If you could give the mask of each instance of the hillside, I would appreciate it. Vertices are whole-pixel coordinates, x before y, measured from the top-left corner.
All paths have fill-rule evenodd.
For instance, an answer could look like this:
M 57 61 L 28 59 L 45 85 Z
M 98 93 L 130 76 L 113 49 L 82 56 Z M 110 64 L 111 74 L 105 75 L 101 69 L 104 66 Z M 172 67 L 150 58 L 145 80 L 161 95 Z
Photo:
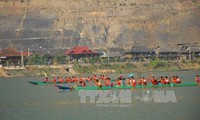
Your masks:
M 29 48 L 33 49 L 44 48 L 63 48 L 72 47 L 76 45 L 87 45 L 93 48 L 98 48 L 119 47 L 129 49 L 134 45 L 140 45 L 142 44 L 152 48 L 159 45 L 166 44 L 174 45 L 178 43 L 189 42 L 200 42 L 200 0 L 0 0 L 0 48 L 6 47 Z

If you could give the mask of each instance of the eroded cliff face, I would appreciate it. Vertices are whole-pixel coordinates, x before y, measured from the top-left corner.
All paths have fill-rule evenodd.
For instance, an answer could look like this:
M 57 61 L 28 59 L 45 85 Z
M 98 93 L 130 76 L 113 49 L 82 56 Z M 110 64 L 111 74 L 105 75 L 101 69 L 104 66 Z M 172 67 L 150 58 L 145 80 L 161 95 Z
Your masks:
M 142 44 L 152 48 L 158 45 L 167 44 L 171 45 L 183 42 L 200 42 L 200 0 L 0 0 L 0 47 L 7 47 L 30 48 L 34 49 L 41 48 L 61 48 L 72 47 L 76 45 L 87 45 L 94 48 L 98 48 L 119 47 L 129 49 L 134 45 Z

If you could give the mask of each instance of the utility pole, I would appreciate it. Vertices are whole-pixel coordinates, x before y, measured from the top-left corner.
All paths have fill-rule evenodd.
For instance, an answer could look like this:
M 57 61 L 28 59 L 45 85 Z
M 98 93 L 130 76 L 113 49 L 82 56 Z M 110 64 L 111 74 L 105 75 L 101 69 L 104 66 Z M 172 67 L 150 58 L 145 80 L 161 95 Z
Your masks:
M 21 65 L 23 69 L 24 67 L 24 60 L 23 55 L 23 51 L 21 49 Z
M 191 61 L 191 45 L 190 43 L 188 47 L 189 57 L 189 61 Z
M 108 62 L 110 62 L 109 49 L 108 47 L 107 52 Z
M 30 55 L 30 49 L 28 47 L 28 58 Z

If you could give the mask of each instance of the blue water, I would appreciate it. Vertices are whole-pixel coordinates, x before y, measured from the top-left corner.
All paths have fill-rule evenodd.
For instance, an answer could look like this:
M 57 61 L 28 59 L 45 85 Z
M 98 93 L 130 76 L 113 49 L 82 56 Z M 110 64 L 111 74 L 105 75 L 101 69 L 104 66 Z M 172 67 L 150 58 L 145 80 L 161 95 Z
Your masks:
M 108 119 L 113 120 L 155 120 L 159 119 L 166 120 L 196 120 L 200 119 L 200 86 L 187 87 L 165 88 L 142 89 L 132 90 L 132 102 L 123 107 L 117 104 L 119 106 L 99 106 L 95 103 L 80 103 L 80 98 L 77 91 L 69 92 L 59 92 L 57 88 L 52 85 L 35 86 L 28 83 L 27 81 L 39 81 L 42 77 L 23 77 L 21 78 L 0 78 L 0 120 L 80 120 L 103 120 Z M 173 91 L 178 102 L 174 103 L 170 102 L 166 103 L 145 102 L 136 98 L 142 96 L 142 92 L 143 93 L 149 91 L 151 92 L 156 91 Z M 154 74 L 157 76 L 164 75 L 177 75 L 184 81 L 194 81 L 196 74 L 200 74 L 200 71 L 177 71 L 175 72 L 158 72 Z M 140 75 L 146 77 L 150 73 L 141 73 Z M 111 76 L 119 76 L 118 74 Z M 126 76 L 130 73 L 126 73 L 125 76 Z

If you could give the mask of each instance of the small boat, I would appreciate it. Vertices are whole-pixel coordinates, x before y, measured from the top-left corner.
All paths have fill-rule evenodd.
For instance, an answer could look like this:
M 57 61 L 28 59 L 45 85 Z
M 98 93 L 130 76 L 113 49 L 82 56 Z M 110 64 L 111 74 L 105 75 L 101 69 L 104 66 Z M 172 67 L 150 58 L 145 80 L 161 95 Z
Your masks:
M 64 86 L 56 85 L 54 86 L 60 89 L 58 90 L 65 91 L 72 91 L 73 89 L 73 87 Z
M 169 87 L 177 87 L 192 86 L 196 86 L 199 84 L 195 82 L 183 82 L 185 83 L 177 84 L 172 84 L 174 83 L 168 84 L 162 84 L 154 85 L 150 84 L 146 85 L 138 85 L 134 87 L 132 86 L 111 86 L 113 87 L 109 86 L 101 86 L 103 87 L 93 86 L 80 87 L 78 86 L 74 87 L 76 91 L 83 90 L 109 90 L 124 89 L 134 89 L 149 88 L 154 88 Z

